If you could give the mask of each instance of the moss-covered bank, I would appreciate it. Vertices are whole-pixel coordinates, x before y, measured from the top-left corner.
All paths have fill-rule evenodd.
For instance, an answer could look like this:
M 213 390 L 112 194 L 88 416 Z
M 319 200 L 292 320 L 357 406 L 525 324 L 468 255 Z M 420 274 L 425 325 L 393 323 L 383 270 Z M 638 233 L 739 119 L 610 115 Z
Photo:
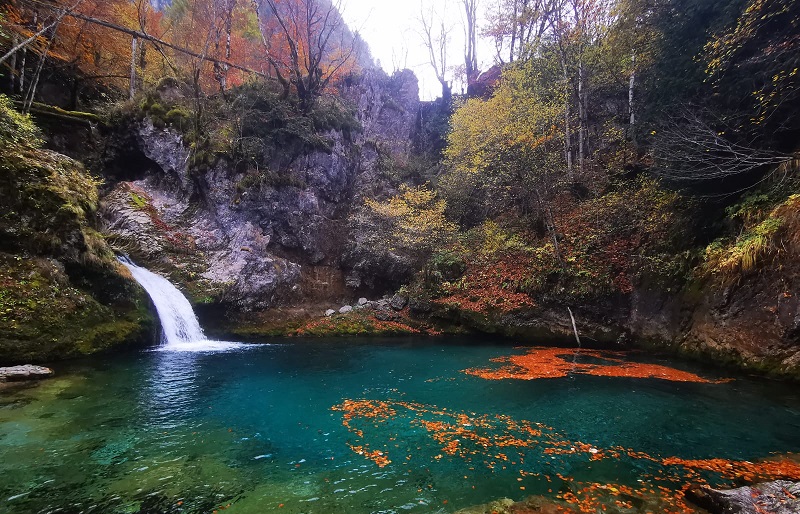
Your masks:
M 85 355 L 117 345 L 147 341 L 153 333 L 154 322 L 144 293 L 116 262 L 113 254 L 93 225 L 98 202 L 98 181 L 89 175 L 80 163 L 62 155 L 42 149 L 38 130 L 29 118 L 14 111 L 8 99 L 0 96 L 0 195 L 4 207 L 0 217 L 0 363 L 33 362 Z

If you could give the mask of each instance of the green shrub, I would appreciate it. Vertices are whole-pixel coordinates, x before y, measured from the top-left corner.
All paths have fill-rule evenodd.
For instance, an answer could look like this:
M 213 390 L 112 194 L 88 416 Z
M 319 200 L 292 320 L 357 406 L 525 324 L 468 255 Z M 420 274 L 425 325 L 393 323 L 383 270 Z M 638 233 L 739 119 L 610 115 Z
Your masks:
M 17 146 L 21 148 L 38 148 L 42 143 L 41 135 L 39 130 L 28 115 L 22 114 L 14 109 L 12 101 L 6 95 L 0 95 L 0 142 L 3 146 L 3 150 L 11 150 L 13 146 Z
M 165 120 L 168 124 L 180 127 L 190 119 L 193 114 L 184 108 L 179 106 L 175 106 L 168 111 L 165 116 Z

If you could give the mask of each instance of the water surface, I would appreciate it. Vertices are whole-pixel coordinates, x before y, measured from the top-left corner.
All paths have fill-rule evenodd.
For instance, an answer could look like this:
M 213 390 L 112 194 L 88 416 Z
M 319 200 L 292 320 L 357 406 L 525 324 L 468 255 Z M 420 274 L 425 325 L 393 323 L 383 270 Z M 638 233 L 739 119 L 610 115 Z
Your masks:
M 245 513 L 277 512 L 306 513 L 450 512 L 505 496 L 517 500 L 536 493 L 554 498 L 571 488 L 570 482 L 642 485 L 672 473 L 659 458 L 753 460 L 800 450 L 800 397 L 795 386 L 740 377 L 725 383 L 693 383 L 580 375 L 540 380 L 488 380 L 462 372 L 466 369 L 490 366 L 491 359 L 521 352 L 509 346 L 470 342 L 397 339 L 355 343 L 343 340 L 287 343 L 215 353 L 146 351 L 58 365 L 58 376 L 35 387 L 0 392 L 0 512 L 224 512 Z M 347 412 L 348 400 L 394 410 L 391 416 Z M 649 362 L 667 364 L 716 380 L 728 376 L 689 365 L 650 358 Z M 614 447 L 645 453 L 649 458 L 592 458 Z M 698 472 L 715 485 L 733 484 L 729 478 Z M 673 484 L 664 480 L 656 485 L 679 490 L 682 478 L 676 474 Z M 525 430 L 526 437 L 541 442 L 515 446 Z M 484 446 L 484 436 L 501 446 Z M 532 437 L 530 426 L 543 433 Z

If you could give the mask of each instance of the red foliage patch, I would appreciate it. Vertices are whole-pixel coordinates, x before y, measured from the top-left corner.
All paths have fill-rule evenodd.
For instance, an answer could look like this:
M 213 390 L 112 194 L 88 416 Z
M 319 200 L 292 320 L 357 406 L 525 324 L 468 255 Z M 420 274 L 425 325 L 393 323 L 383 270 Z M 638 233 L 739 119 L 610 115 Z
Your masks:
M 442 305 L 453 305 L 462 310 L 484 313 L 493 312 L 509 312 L 525 307 L 532 307 L 536 304 L 529 295 L 518 292 L 519 287 L 531 274 L 531 258 L 523 255 L 514 255 L 495 261 L 475 261 L 468 264 L 467 272 L 462 279 L 459 287 L 451 286 L 448 295 L 434 301 Z
M 571 374 L 584 374 L 609 377 L 644 378 L 654 378 L 678 382 L 719 383 L 724 381 L 707 379 L 695 374 L 661 365 L 624 361 L 625 353 L 599 350 L 571 350 L 560 348 L 537 347 L 530 349 L 525 355 L 515 355 L 493 359 L 494 362 L 510 363 L 497 369 L 483 368 L 472 368 L 463 371 L 468 374 L 491 380 L 512 379 L 533 380 L 537 379 L 566 377 Z M 593 363 L 577 362 L 577 358 L 582 356 L 600 359 L 601 362 Z

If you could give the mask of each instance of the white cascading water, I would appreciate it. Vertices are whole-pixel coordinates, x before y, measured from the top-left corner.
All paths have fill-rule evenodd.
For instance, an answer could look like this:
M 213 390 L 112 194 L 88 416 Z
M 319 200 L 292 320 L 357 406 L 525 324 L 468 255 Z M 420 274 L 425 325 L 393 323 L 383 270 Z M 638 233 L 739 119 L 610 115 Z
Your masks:
M 240 343 L 234 343 L 210 340 L 206 338 L 189 302 L 185 296 L 172 284 L 165 278 L 135 264 L 126 257 L 119 257 L 118 260 L 130 271 L 134 278 L 147 292 L 156 308 L 162 327 L 162 344 L 158 350 L 173 351 L 219 351 L 244 346 Z

